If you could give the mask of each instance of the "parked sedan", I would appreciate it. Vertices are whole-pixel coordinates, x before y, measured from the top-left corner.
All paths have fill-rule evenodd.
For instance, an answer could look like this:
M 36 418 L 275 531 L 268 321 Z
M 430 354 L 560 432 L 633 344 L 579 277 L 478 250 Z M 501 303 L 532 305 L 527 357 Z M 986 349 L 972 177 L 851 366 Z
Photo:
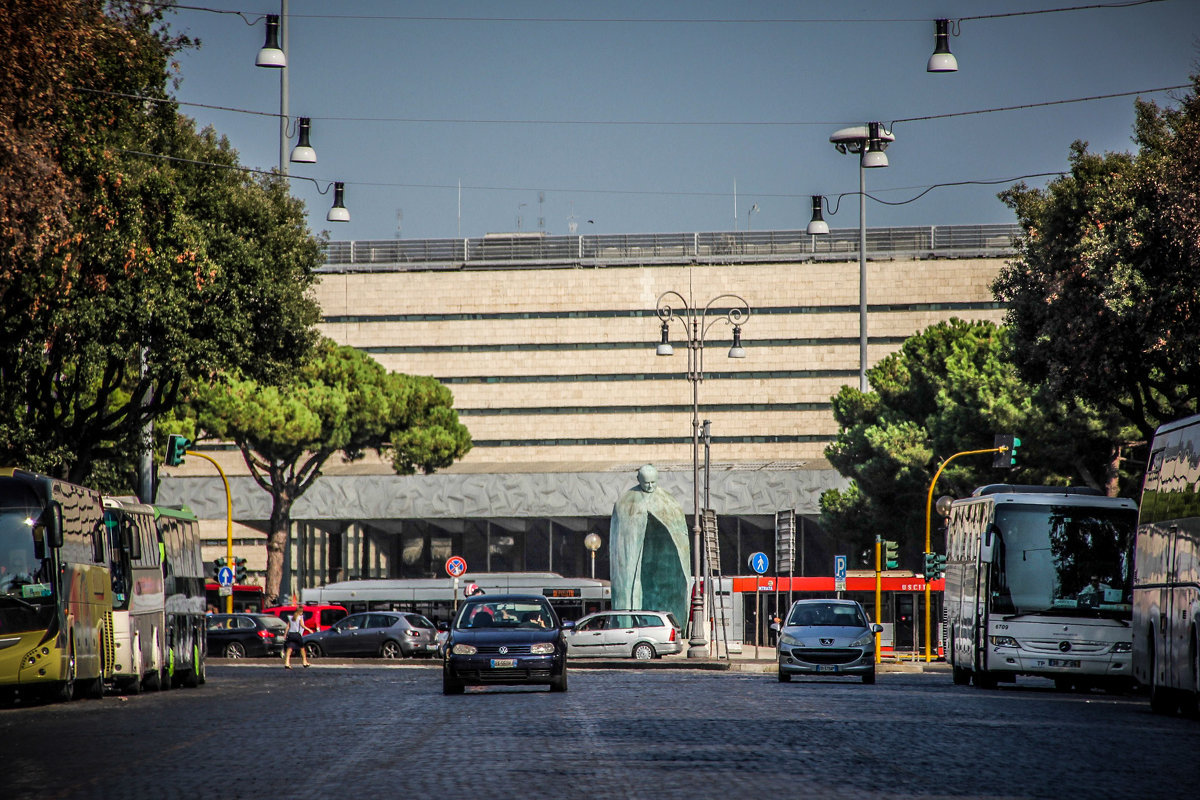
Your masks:
M 865 684 L 875 683 L 875 634 L 882 631 L 882 626 L 870 622 L 861 604 L 854 600 L 802 599 L 793 604 L 781 629 L 778 647 L 778 679 L 785 683 L 797 674 L 859 675 Z
M 462 694 L 466 685 L 549 685 L 552 692 L 567 692 L 566 646 L 563 640 L 561 623 L 545 597 L 534 595 L 476 595 L 465 601 L 448 633 L 443 664 L 443 694 Z
M 589 657 L 632 658 L 640 660 L 647 660 L 681 652 L 682 646 L 681 630 L 673 614 L 662 611 L 606 611 L 588 615 L 580 619 L 573 628 L 564 633 L 569 657 Z
M 342 619 L 327 630 L 310 634 L 303 638 L 309 657 L 334 656 L 374 656 L 389 658 L 433 657 L 437 650 L 435 625 L 422 615 L 410 612 L 388 611 L 377 611 L 352 614 Z
M 207 637 L 207 654 L 213 657 L 236 658 L 269 656 L 281 653 L 286 636 L 287 624 L 275 616 L 259 613 L 236 613 L 232 614 L 212 614 L 206 617 Z

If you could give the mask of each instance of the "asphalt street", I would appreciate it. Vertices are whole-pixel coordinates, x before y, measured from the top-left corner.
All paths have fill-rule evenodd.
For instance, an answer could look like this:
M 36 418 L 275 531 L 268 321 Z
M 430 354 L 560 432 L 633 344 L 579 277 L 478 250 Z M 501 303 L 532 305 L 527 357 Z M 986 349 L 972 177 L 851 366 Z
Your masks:
M 343 798 L 354 800 L 400 796 L 494 798 L 771 798 L 778 797 L 1177 798 L 1194 796 L 1200 777 L 1200 721 L 1154 716 L 1141 696 L 1056 693 L 1048 682 L 1031 681 L 990 691 L 956 686 L 941 672 L 884 672 L 872 687 L 853 679 L 800 679 L 781 685 L 772 673 L 689 669 L 572 669 L 567 694 L 520 688 L 469 689 L 464 696 L 443 697 L 437 665 L 330 663 L 286 671 L 273 659 L 211 665 L 208 683 L 199 688 L 0 710 L 3 798 Z

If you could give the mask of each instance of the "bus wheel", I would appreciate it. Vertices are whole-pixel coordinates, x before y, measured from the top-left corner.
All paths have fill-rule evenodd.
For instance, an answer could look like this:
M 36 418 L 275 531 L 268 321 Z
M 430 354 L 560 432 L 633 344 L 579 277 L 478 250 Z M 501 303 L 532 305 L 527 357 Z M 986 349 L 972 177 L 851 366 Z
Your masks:
M 63 701 L 69 701 L 73 699 L 75 695 L 76 671 L 76 658 L 74 646 L 72 639 L 69 645 L 69 652 L 67 666 L 67 674 L 64 680 L 60 682 L 55 692 L 56 698 Z
M 206 684 L 206 654 L 204 650 L 199 647 L 198 642 L 195 646 L 195 662 L 197 673 L 197 681 L 198 685 Z
M 952 678 L 954 685 L 964 686 L 969 684 L 971 680 L 971 671 L 953 664 L 952 669 Z
M 159 669 L 154 669 L 146 676 L 143 683 L 144 687 L 147 691 L 158 691 L 162 688 L 161 673 Z
M 1159 686 L 1157 665 L 1156 650 L 1153 638 L 1150 638 L 1149 657 L 1150 699 L 1150 705 L 1152 712 L 1159 714 L 1173 714 L 1176 707 L 1171 698 L 1170 693 L 1166 688 Z
M 989 672 L 980 670 L 974 674 L 974 682 L 976 687 L 981 689 L 992 690 L 996 689 L 998 681 L 995 675 Z

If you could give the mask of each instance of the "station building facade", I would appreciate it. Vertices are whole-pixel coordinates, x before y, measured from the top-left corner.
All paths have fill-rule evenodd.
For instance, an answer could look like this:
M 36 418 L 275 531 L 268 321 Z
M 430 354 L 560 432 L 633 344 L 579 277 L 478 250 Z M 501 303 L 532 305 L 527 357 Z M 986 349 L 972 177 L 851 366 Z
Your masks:
M 859 382 L 859 266 L 856 228 L 814 238 L 801 231 L 611 236 L 490 235 L 478 239 L 330 242 L 316 291 L 325 336 L 368 353 L 389 370 L 435 376 L 453 391 L 457 411 L 473 437 L 473 448 L 463 460 L 430 476 L 395 476 L 385 459 L 329 460 L 321 477 L 293 507 L 294 534 L 285 569 L 286 592 L 350 578 L 441 577 L 447 557 L 462 555 L 474 571 L 554 571 L 569 576 L 608 578 L 607 542 L 611 508 L 646 462 L 659 468 L 661 488 L 674 494 L 690 515 L 693 504 L 693 389 L 712 436 L 697 458 L 711 465 L 703 486 L 720 524 L 721 574 L 744 574 L 750 552 L 774 553 L 776 513 L 791 510 L 798 520 L 794 575 L 829 575 L 838 545 L 817 525 L 820 493 L 847 484 L 822 455 L 837 432 L 830 401 L 842 386 Z M 871 365 L 899 348 L 907 337 L 950 317 L 1001 322 L 1005 309 L 993 299 L 989 286 L 1013 250 L 1014 225 L 868 229 L 866 265 L 868 360 Z M 694 309 L 725 293 L 741 296 L 750 308 L 740 332 L 746 358 L 727 359 L 733 330 L 722 320 L 730 302 L 714 303 L 704 332 L 703 381 L 689 379 L 686 331 L 672 326 L 673 357 L 655 355 L 660 340 L 659 297 L 675 291 Z M 254 574 L 265 567 L 264 533 L 271 498 L 254 483 L 236 447 L 200 444 L 229 475 L 237 546 Z M 224 486 L 206 462 L 165 469 L 157 501 L 188 504 L 202 517 L 209 559 L 225 553 Z M 593 531 L 603 542 L 594 555 L 583 543 Z

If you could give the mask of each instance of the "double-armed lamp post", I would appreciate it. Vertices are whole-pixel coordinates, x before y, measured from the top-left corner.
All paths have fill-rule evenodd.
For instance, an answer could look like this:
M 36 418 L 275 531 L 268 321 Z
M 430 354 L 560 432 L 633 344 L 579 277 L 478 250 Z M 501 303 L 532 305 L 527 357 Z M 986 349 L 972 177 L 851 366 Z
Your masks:
M 673 321 L 682 326 L 687 337 L 688 356 L 687 377 L 692 384 L 693 413 L 692 426 L 693 448 L 693 533 L 692 550 L 693 586 L 691 598 L 691 620 L 687 658 L 702 658 L 707 656 L 707 635 L 702 626 L 706 589 L 702 580 L 702 516 L 699 473 L 701 424 L 699 416 L 698 387 L 704 379 L 703 356 L 706 336 L 710 327 L 720 320 L 732 326 L 733 341 L 728 353 L 728 358 L 744 358 L 746 354 L 741 342 L 741 327 L 750 317 L 750 306 L 741 296 L 726 293 L 716 296 L 700 308 L 678 292 L 671 290 L 660 295 L 656 304 L 656 312 L 661 322 L 661 339 L 656 349 L 657 356 L 671 356 L 675 352 L 670 342 L 670 326 Z M 713 308 L 720 301 L 729 301 L 728 308 Z

